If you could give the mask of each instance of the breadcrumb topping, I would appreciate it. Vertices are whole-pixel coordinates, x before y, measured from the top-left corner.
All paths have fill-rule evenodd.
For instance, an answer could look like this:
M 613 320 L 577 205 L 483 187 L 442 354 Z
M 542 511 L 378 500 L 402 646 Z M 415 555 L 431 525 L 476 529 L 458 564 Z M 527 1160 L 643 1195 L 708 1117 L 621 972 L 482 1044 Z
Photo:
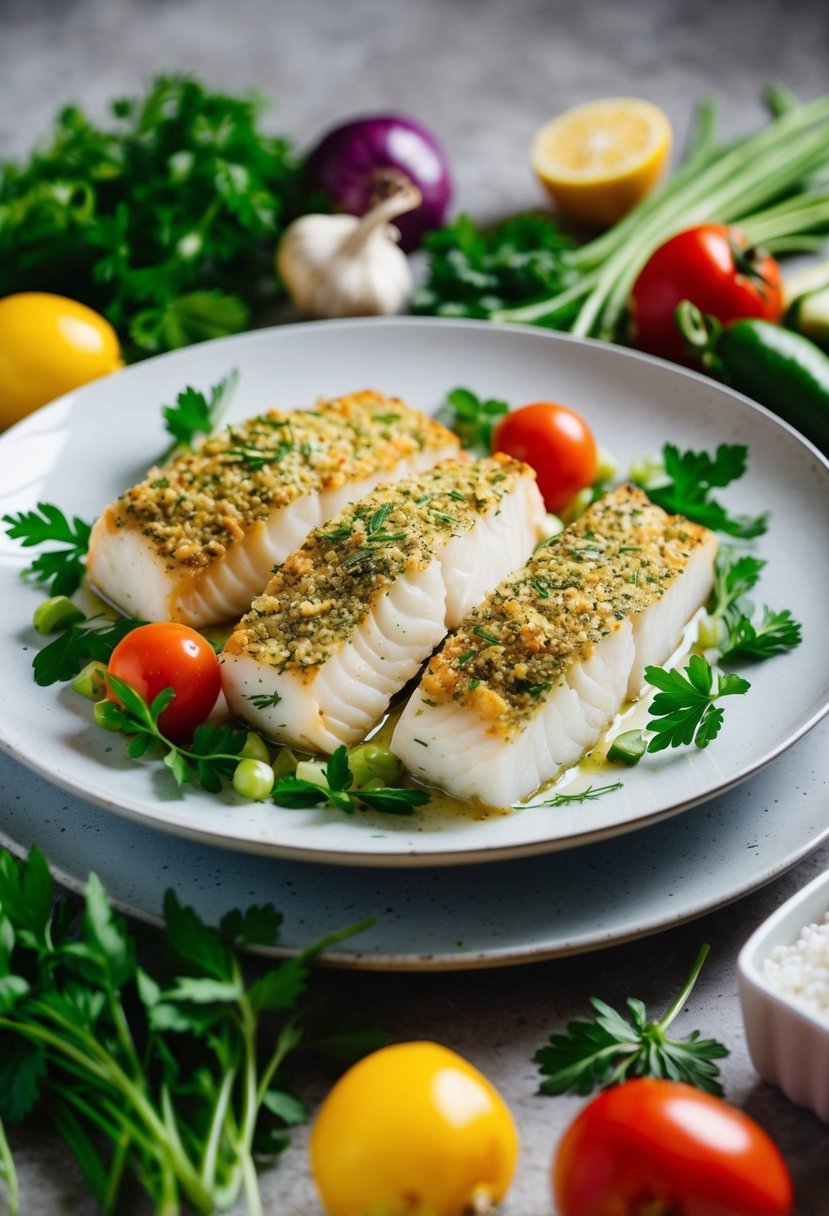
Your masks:
M 442 545 L 474 528 L 477 518 L 498 511 L 501 499 L 513 492 L 521 479 L 536 476 L 526 465 L 500 453 L 468 465 L 447 461 L 420 475 L 379 488 L 311 533 L 306 542 L 277 569 L 265 592 L 255 600 L 224 648 L 227 653 L 245 653 L 281 671 L 317 669 L 345 644 L 358 624 L 367 617 L 379 597 L 395 580 L 427 568 Z
M 243 539 L 251 526 L 306 494 L 332 489 L 395 467 L 404 458 L 423 450 L 457 445 L 457 438 L 439 423 L 400 401 L 371 390 L 331 400 L 321 400 L 316 410 L 287 413 L 272 410 L 206 439 L 196 452 L 179 456 L 163 466 L 151 469 L 144 481 L 126 491 L 106 512 L 108 527 L 140 529 L 169 567 L 201 568 L 222 557 L 230 545 Z
M 510 737 L 537 711 L 571 665 L 588 659 L 598 641 L 619 628 L 622 621 L 654 604 L 685 568 L 692 553 L 712 537 L 710 531 L 679 516 L 670 516 L 649 501 L 642 491 L 630 484 L 605 495 L 569 527 L 536 550 L 528 564 L 502 582 L 447 640 L 445 646 L 431 661 L 421 683 L 420 694 L 430 705 L 456 700 L 490 722 L 493 733 Z

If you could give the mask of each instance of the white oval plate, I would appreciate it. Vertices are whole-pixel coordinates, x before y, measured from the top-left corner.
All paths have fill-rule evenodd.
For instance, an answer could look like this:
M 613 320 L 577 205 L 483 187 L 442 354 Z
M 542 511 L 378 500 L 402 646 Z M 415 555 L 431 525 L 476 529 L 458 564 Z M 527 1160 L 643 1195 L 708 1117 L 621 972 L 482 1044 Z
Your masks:
M 0 440 L 0 514 L 19 512 L 45 500 L 89 520 L 145 470 L 166 446 L 160 410 L 188 383 L 205 389 L 236 366 L 241 380 L 227 420 L 240 419 L 271 406 L 305 408 L 316 398 L 370 387 L 401 396 L 426 411 L 435 411 L 447 391 L 459 384 L 518 404 L 540 398 L 561 400 L 581 412 L 623 468 L 667 442 L 712 451 L 719 443 L 747 443 L 750 450 L 749 474 L 721 494 L 733 511 L 772 511 L 771 528 L 755 549 L 769 563 L 756 599 L 789 609 L 803 623 L 805 642 L 796 652 L 751 668 L 752 692 L 727 704 L 723 734 L 710 749 L 659 755 L 622 775 L 623 788 L 594 802 L 483 818 L 444 818 L 426 810 L 404 820 L 370 814 L 346 817 L 327 809 L 292 810 L 242 802 L 230 791 L 218 796 L 176 791 L 162 766 L 129 762 L 121 739 L 92 728 L 88 704 L 64 688 L 39 689 L 31 679 L 31 653 L 41 641 L 27 625 L 40 595 L 17 577 L 26 555 L 5 536 L 0 543 L 1 642 L 5 651 L 0 746 L 53 783 L 105 808 L 174 833 L 246 851 L 340 864 L 409 865 L 461 863 L 531 855 L 632 830 L 710 798 L 749 776 L 793 743 L 829 710 L 829 650 L 824 643 L 825 604 L 829 603 L 829 565 L 823 559 L 829 516 L 829 465 L 815 450 L 766 411 L 704 378 L 627 350 L 537 330 L 502 328 L 475 322 L 390 319 L 289 326 L 207 343 L 145 362 L 62 398 L 17 426 Z

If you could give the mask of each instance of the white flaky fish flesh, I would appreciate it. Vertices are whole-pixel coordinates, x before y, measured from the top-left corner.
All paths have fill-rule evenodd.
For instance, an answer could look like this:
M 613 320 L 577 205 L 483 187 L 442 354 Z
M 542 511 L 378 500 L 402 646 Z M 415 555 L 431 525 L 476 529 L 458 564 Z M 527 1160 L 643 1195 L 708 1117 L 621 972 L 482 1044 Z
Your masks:
M 499 455 L 473 463 L 448 462 L 416 477 L 379 488 L 311 533 L 305 544 L 284 562 L 226 643 L 221 657 L 223 690 L 231 709 L 270 737 L 302 748 L 325 752 L 360 741 L 386 710 L 391 698 L 410 681 L 443 638 L 506 573 L 525 562 L 541 536 L 545 514 L 533 471 L 520 462 Z
M 395 398 L 368 391 L 320 402 L 314 411 L 270 412 L 224 429 L 197 449 L 150 470 L 148 477 L 108 506 L 93 528 L 89 546 L 88 579 L 94 590 L 127 614 L 149 621 L 172 619 L 200 628 L 239 617 L 264 587 L 273 569 L 300 545 L 311 530 L 378 485 L 427 469 L 459 452 L 458 439 L 442 425 Z
M 662 664 L 677 647 L 685 625 L 711 592 L 717 543 L 712 532 L 653 505 L 640 490 L 627 485 L 602 497 L 575 523 L 539 549 L 522 569 L 504 580 L 467 617 L 431 661 L 395 728 L 390 747 L 416 779 L 441 787 L 456 796 L 506 808 L 527 797 L 591 748 L 626 700 L 640 696 L 646 666 Z

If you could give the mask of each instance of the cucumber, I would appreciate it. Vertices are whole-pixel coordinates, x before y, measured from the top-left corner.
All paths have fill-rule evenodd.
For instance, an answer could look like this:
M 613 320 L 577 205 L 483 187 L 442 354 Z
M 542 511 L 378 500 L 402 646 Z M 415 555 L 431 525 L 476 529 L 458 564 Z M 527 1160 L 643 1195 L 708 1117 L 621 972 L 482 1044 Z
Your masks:
M 829 357 L 807 338 L 798 333 L 761 320 L 744 319 L 723 328 L 716 336 L 714 349 L 721 374 L 729 385 L 764 405 L 797 429 L 825 453 L 829 454 Z
M 806 293 L 796 299 L 787 314 L 786 323 L 796 330 L 822 347 L 829 348 L 829 284 L 819 290 Z

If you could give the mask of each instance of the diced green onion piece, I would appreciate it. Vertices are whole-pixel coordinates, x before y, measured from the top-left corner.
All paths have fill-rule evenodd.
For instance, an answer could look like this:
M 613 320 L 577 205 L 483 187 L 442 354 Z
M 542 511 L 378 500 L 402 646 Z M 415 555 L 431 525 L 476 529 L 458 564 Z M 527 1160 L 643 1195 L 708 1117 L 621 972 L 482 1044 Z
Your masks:
M 268 748 L 261 736 L 255 732 L 251 731 L 247 733 L 245 744 L 239 753 L 242 758 L 257 760 L 269 765 L 270 761 L 270 756 Z
M 575 494 L 569 501 L 561 513 L 561 521 L 565 526 L 574 522 L 583 515 L 585 511 L 590 505 L 593 499 L 592 487 L 586 487 Z
M 716 617 L 705 615 L 699 620 L 697 639 L 699 645 L 705 649 L 719 646 L 722 632 L 721 621 Z
M 378 778 L 382 787 L 391 787 L 399 782 L 403 773 L 403 764 L 390 750 L 367 742 L 356 747 L 348 752 L 348 763 L 356 788 L 367 788 L 367 783 Z
M 608 760 L 612 762 L 621 762 L 631 767 L 639 763 L 647 748 L 647 742 L 643 730 L 629 730 L 617 736 L 614 740 L 607 754 Z
M 298 759 L 291 749 L 283 747 L 278 753 L 272 766 L 276 779 L 295 773 L 298 765 Z
M 94 707 L 93 713 L 96 723 L 105 730 L 116 732 L 120 730 L 124 719 L 122 708 L 111 700 L 106 699 L 97 702 Z
M 616 475 L 618 471 L 618 462 L 614 456 L 607 450 L 600 447 L 597 454 L 597 464 L 594 485 L 601 485 L 613 479 Z
M 273 788 L 275 779 L 273 770 L 270 765 L 260 760 L 250 758 L 246 758 L 241 760 L 234 771 L 232 782 L 234 790 L 241 796 L 252 801 L 261 801 L 269 796 Z
M 297 779 L 305 781 L 325 789 L 329 788 L 326 772 L 326 766 L 323 762 L 312 760 L 303 760 L 298 763 L 295 772 Z
M 541 525 L 541 529 L 542 536 L 536 548 L 541 547 L 554 537 L 560 534 L 563 530 L 565 525 L 559 516 L 548 512 L 545 516 L 545 518 Z
M 645 490 L 668 484 L 670 480 L 666 473 L 661 456 L 656 454 L 649 454 L 631 466 L 629 474 L 630 480 Z
M 367 780 L 360 788 L 363 790 L 368 791 L 386 788 L 382 779 L 377 777 Z
M 50 597 L 40 603 L 35 610 L 33 617 L 33 624 L 35 629 L 42 634 L 46 634 L 66 628 L 72 624 L 85 619 L 85 614 L 69 597 L 62 595 Z
M 71 686 L 74 691 L 89 700 L 98 702 L 106 695 L 107 690 L 106 679 L 106 667 L 100 662 L 92 659 L 75 677 L 71 682 Z

